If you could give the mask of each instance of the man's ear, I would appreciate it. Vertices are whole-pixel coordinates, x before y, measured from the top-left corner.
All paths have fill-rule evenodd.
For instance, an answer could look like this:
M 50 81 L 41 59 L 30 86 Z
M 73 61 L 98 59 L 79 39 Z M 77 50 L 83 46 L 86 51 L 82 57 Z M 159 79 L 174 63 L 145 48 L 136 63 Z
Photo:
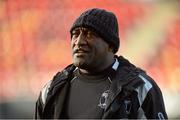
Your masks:
M 113 50 L 112 45 L 111 47 L 110 45 L 108 50 L 111 52 L 113 52 Z

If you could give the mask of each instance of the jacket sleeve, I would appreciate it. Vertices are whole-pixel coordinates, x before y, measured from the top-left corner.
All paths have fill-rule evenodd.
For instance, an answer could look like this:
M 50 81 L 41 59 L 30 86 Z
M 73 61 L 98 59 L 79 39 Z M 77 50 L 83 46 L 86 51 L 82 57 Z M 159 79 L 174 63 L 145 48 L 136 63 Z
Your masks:
M 41 119 L 42 117 L 43 105 L 41 97 L 41 92 L 40 94 L 37 101 L 36 102 L 35 111 L 34 118 L 37 119 Z
M 138 111 L 138 118 L 156 119 L 160 119 L 160 120 L 164 119 L 168 119 L 168 117 L 166 113 L 164 103 L 162 94 L 160 89 L 154 81 L 153 79 L 146 75 L 140 75 L 139 77 L 144 81 L 144 85 L 139 88 L 138 92 L 138 96 L 140 107 Z
M 39 119 L 43 118 L 43 110 L 46 100 L 49 90 L 49 89 L 51 85 L 52 80 L 50 81 L 45 85 L 41 91 L 39 96 L 36 102 L 35 113 L 34 119 L 35 117 L 35 119 Z
M 153 88 L 151 88 L 151 89 L 148 93 L 142 105 L 142 109 L 143 109 L 145 114 L 147 118 L 154 119 L 160 119 L 160 120 L 164 119 L 168 119 L 165 109 L 163 98 L 160 90 L 158 87 L 153 86 Z

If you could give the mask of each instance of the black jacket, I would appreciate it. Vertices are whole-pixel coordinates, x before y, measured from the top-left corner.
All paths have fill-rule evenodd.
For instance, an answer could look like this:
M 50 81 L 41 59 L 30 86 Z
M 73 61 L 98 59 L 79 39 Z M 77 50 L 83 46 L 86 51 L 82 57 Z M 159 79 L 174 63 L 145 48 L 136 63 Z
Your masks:
M 133 65 L 128 61 L 122 57 L 117 57 L 119 62 L 119 66 L 117 70 L 115 75 L 113 76 L 111 85 L 109 95 L 107 99 L 107 105 L 105 109 L 103 114 L 102 119 L 111 118 L 111 119 L 116 118 L 130 118 L 139 119 L 143 118 L 154 119 L 167 119 L 167 115 L 165 110 L 164 103 L 161 91 L 155 82 L 142 70 L 138 68 Z M 71 83 L 69 82 L 73 79 L 73 74 L 72 74 L 76 67 L 72 64 L 67 67 L 61 72 L 57 73 L 52 80 L 48 83 L 46 85 L 42 90 L 36 103 L 35 119 L 43 118 L 62 118 L 63 105 Z

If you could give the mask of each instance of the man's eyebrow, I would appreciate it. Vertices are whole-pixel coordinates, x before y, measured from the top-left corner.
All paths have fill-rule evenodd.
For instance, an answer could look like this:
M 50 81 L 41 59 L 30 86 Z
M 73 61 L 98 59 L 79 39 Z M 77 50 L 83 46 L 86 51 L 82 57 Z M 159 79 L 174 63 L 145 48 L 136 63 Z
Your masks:
M 75 28 L 72 32 L 74 31 L 75 32 L 80 30 L 88 32 L 86 31 L 92 31 L 90 29 L 86 28 Z
M 76 32 L 80 30 L 79 28 L 75 28 L 72 32 L 72 33 Z
M 81 28 L 75 28 L 73 31 L 79 30 Z

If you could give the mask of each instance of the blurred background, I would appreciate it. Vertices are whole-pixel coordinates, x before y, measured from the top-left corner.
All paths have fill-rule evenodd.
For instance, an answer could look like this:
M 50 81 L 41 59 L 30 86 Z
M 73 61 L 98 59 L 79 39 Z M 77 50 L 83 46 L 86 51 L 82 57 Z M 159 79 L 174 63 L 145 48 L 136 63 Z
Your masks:
M 119 24 L 121 44 L 117 55 L 122 55 L 138 66 L 146 70 L 149 75 L 153 77 L 161 89 L 163 93 L 167 112 L 170 118 L 180 118 L 180 101 L 180 75 L 180 0 L 37 0 L 0 0 L 0 119 L 11 118 L 33 118 L 33 114 L 36 100 L 41 89 L 56 73 L 72 62 L 70 46 L 70 37 L 69 30 L 74 20 L 82 12 L 87 9 L 97 7 L 106 9 L 112 11 L 117 15 Z

